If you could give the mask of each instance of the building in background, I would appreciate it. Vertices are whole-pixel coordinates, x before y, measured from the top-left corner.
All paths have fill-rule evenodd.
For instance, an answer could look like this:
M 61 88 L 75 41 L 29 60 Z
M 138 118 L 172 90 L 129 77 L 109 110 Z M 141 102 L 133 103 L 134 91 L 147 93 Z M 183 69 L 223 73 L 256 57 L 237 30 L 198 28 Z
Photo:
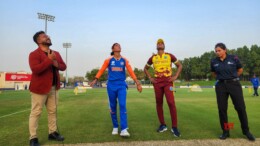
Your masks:
M 31 73 L 23 72 L 0 72 L 0 90 L 28 90 L 29 88 L 30 83 L 31 79 Z

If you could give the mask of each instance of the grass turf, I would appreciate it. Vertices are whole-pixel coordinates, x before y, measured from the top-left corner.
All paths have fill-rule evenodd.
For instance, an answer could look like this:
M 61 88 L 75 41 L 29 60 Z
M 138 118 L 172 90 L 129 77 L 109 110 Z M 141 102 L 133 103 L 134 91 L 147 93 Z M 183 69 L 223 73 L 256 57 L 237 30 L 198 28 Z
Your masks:
M 108 107 L 108 102 L 106 89 L 89 89 L 86 93 L 82 93 L 77 96 L 73 94 L 73 90 L 60 90 L 60 94 L 58 110 L 58 122 L 60 133 L 66 137 L 64 143 L 72 144 L 77 143 L 116 142 L 125 141 L 171 140 L 188 139 L 203 139 L 216 138 L 221 132 L 214 89 L 203 89 L 203 92 L 189 92 L 188 89 L 176 89 L 175 98 L 178 116 L 178 126 L 182 134 L 182 138 L 175 138 L 169 130 L 163 133 L 157 133 L 156 130 L 159 125 L 156 112 L 154 93 L 153 89 L 144 89 L 141 94 L 134 89 L 128 89 L 127 104 L 130 138 L 123 138 L 111 135 L 112 125 Z M 28 121 L 30 110 L 30 93 L 27 91 L 5 91 L 0 94 L 0 124 L 1 128 L 0 133 L 0 145 L 28 145 L 28 139 L 29 135 L 28 128 Z M 260 97 L 252 97 L 247 88 L 243 90 L 248 113 L 249 125 L 251 131 L 256 137 L 260 136 L 259 126 L 260 128 Z M 39 121 L 38 136 L 41 144 L 58 144 L 61 142 L 56 142 L 48 141 L 47 113 L 45 108 Z M 229 122 L 234 122 L 234 128 L 231 132 L 231 138 L 243 138 L 237 114 L 230 99 L 228 112 Z M 169 111 L 166 100 L 164 100 L 164 113 L 168 128 L 172 127 Z M 23 110 L 23 112 L 8 116 L 6 115 Z

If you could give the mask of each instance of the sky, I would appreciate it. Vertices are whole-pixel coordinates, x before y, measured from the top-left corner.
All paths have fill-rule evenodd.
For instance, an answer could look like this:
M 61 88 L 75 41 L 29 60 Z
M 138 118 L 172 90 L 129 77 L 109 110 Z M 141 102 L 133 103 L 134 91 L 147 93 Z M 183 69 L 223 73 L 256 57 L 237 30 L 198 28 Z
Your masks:
M 164 39 L 166 48 L 165 51 L 173 54 L 180 60 L 190 57 L 199 56 L 206 52 L 213 50 L 216 43 L 221 42 L 225 43 L 229 49 L 234 49 L 245 45 L 249 47 L 255 44 L 260 45 L 260 0 L 59 0 L 1 0 L 0 5 L 0 71 L 11 72 L 24 71 L 31 72 L 28 61 L 29 53 L 38 48 L 31 37 L 38 31 L 45 29 L 45 21 L 38 18 L 37 13 L 43 13 L 55 16 L 55 22 L 48 22 L 47 32 L 51 39 L 53 44 L 50 49 L 59 51 L 64 61 L 66 60 L 66 49 L 63 48 L 62 44 L 68 42 L 72 44 L 72 48 L 68 48 L 67 68 L 68 76 L 85 76 L 86 72 L 99 67 L 103 64 L 104 60 L 110 56 L 111 48 L 112 44 L 116 42 L 120 44 L 122 48 L 121 54 L 129 60 L 132 67 L 142 69 L 151 55 L 156 52 L 156 41 L 160 38 Z

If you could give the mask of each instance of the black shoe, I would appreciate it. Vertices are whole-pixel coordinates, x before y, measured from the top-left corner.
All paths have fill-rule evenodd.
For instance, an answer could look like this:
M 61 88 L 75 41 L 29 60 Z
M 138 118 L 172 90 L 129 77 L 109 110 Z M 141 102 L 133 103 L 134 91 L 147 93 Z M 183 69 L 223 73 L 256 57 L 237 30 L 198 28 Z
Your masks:
M 249 131 L 243 134 L 247 136 L 245 137 L 247 137 L 249 141 L 255 141 L 255 138 Z
M 179 128 L 173 127 L 171 130 L 171 131 L 175 137 L 180 137 L 181 135 L 178 129 Z
M 160 125 L 158 129 L 157 128 L 157 132 L 161 132 L 159 133 L 166 131 L 167 131 L 167 126 L 165 125 Z
M 64 139 L 64 137 L 57 132 L 56 131 L 54 132 L 50 134 L 49 133 L 48 139 L 50 140 L 63 141 Z
M 38 138 L 34 138 L 30 140 L 30 146 L 40 146 L 40 144 L 38 142 Z
M 229 131 L 223 131 L 223 134 L 219 136 L 219 139 L 224 140 L 229 137 L 230 137 Z

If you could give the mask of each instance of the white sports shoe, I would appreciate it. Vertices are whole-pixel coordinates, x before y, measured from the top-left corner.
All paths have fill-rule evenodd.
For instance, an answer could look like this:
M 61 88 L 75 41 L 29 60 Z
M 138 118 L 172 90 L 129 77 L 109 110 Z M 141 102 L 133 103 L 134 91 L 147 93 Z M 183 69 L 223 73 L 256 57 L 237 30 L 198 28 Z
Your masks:
M 112 135 L 117 135 L 118 133 L 118 128 L 113 128 L 112 133 Z
M 125 137 L 130 137 L 130 135 L 128 131 L 126 130 L 128 129 L 125 129 L 121 131 L 120 136 Z

